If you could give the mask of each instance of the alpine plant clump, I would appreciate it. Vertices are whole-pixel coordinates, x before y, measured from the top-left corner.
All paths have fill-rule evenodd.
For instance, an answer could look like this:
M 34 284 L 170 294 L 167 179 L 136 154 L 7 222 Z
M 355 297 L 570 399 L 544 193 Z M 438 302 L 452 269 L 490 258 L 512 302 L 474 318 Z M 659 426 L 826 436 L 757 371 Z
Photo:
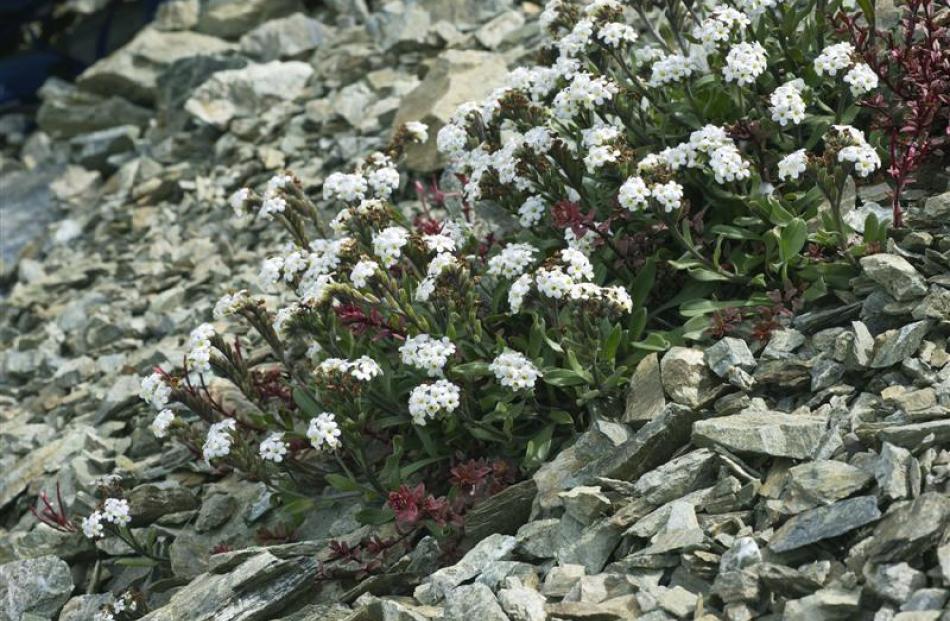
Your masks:
M 710 316 L 724 308 L 757 308 L 792 290 L 809 302 L 847 284 L 858 258 L 879 242 L 885 227 L 870 221 L 862 237 L 846 223 L 845 183 L 871 183 L 883 167 L 878 136 L 870 130 L 857 99 L 875 91 L 879 82 L 847 41 L 835 41 L 826 17 L 807 2 L 762 0 L 706 5 L 671 3 L 663 26 L 657 30 L 638 3 L 598 0 L 586 4 L 552 0 L 539 18 L 548 39 L 537 66 L 517 68 L 488 100 L 461 105 L 451 122 L 432 134 L 460 191 L 450 200 L 435 187 L 442 209 L 431 209 L 424 198 L 416 219 L 397 200 L 410 194 L 397 162 L 410 145 L 429 139 L 430 129 L 418 122 L 399 127 L 386 150 L 326 179 L 321 197 L 308 196 L 291 172 L 281 173 L 260 189 L 237 188 L 230 202 L 237 216 L 269 221 L 287 231 L 287 250 L 262 259 L 256 291 L 222 289 L 211 319 L 193 330 L 181 369 L 160 369 L 143 379 L 141 397 L 155 409 L 154 435 L 181 441 L 212 468 L 233 468 L 297 499 L 328 485 L 384 507 L 373 519 L 399 516 L 402 524 L 427 514 L 439 525 L 456 523 L 457 510 L 432 496 L 430 513 L 405 510 L 420 480 L 435 494 L 459 490 L 448 483 L 465 460 L 486 459 L 514 465 L 524 475 L 595 418 L 617 416 L 633 365 L 646 353 L 709 334 Z M 121 525 L 121 507 L 109 505 L 88 520 L 90 534 L 104 522 Z M 229 381 L 243 398 L 225 405 L 215 387 Z M 501 209 L 508 221 L 487 220 Z

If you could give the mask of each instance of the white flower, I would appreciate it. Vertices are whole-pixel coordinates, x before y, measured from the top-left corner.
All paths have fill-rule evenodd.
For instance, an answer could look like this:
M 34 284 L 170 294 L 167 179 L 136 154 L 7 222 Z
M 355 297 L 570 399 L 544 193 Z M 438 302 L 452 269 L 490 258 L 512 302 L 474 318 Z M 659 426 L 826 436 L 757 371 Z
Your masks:
M 423 241 L 429 251 L 434 251 L 439 253 L 448 252 L 453 252 L 456 248 L 456 243 L 453 237 L 441 233 L 439 234 L 429 234 L 423 235 Z
M 424 123 L 416 121 L 413 121 L 405 123 L 405 127 L 408 134 L 413 141 L 420 144 L 427 142 L 428 138 L 428 126 Z
M 844 42 L 826 46 L 814 62 L 814 67 L 817 74 L 821 76 L 826 73 L 831 76 L 836 76 L 837 72 L 850 66 L 852 63 L 851 57 L 854 53 L 854 48 L 849 42 Z
M 167 408 L 160 411 L 154 418 L 149 428 L 157 438 L 166 438 L 168 429 L 175 419 L 175 415 L 173 411 Z
M 777 0 L 738 0 L 739 8 L 752 17 L 760 15 L 770 8 L 776 5 Z
M 102 519 L 107 522 L 112 523 L 120 527 L 128 525 L 131 520 L 129 503 L 127 499 L 111 498 L 107 498 L 104 503 L 102 514 Z
M 646 206 L 650 195 L 650 191 L 645 182 L 639 177 L 634 176 L 627 179 L 620 188 L 618 194 L 618 203 L 624 208 L 630 211 L 635 211 Z
M 323 196 L 325 200 L 333 200 L 337 199 L 347 202 L 355 202 L 363 199 L 368 188 L 367 181 L 361 174 L 356 173 L 348 174 L 337 172 L 332 174 L 325 180 L 323 188 Z
M 330 449 L 334 449 L 340 446 L 340 439 L 341 431 L 337 423 L 333 414 L 328 412 L 323 412 L 318 416 L 311 420 L 306 434 L 311 443 L 317 450 L 321 450 L 325 446 Z
M 488 260 L 488 274 L 508 278 L 512 278 L 521 274 L 527 269 L 534 260 L 538 250 L 529 243 L 514 243 L 508 245 L 498 254 Z
M 426 371 L 430 377 L 442 377 L 444 367 L 448 360 L 455 353 L 456 348 L 447 337 L 436 339 L 427 334 L 423 334 L 408 338 L 404 344 L 399 348 L 402 362 L 410 366 Z
M 293 304 L 286 307 L 282 307 L 276 311 L 274 320 L 272 326 L 278 335 L 283 336 L 287 322 L 294 318 L 300 308 L 297 304 Z
M 673 180 L 663 184 L 658 184 L 653 187 L 651 191 L 654 197 L 667 213 L 671 212 L 680 207 L 683 196 L 683 187 L 678 183 Z
M 700 40 L 704 47 L 708 50 L 713 50 L 721 43 L 728 41 L 735 26 L 744 27 L 751 23 L 750 19 L 743 13 L 731 7 L 725 6 L 717 6 L 712 12 L 702 23 L 693 29 L 693 36 Z
M 770 96 L 770 109 L 772 113 L 771 118 L 783 127 L 791 123 L 796 125 L 802 122 L 805 117 L 806 106 L 801 94 L 801 90 L 805 83 L 798 79 L 787 82 L 776 88 Z
M 848 146 L 841 149 L 838 153 L 838 162 L 850 162 L 854 164 L 855 172 L 862 177 L 867 177 L 878 168 L 881 166 L 881 161 L 874 148 L 865 143 L 861 145 Z
M 102 515 L 99 511 L 95 511 L 87 517 L 83 518 L 81 527 L 85 536 L 90 539 L 96 539 L 103 536 Z
M 501 384 L 513 390 L 529 390 L 533 388 L 537 380 L 542 374 L 536 366 L 522 354 L 507 348 L 503 353 L 497 356 L 490 364 L 489 368 Z
M 267 461 L 272 461 L 276 463 L 281 463 L 288 450 L 288 445 L 283 440 L 283 433 L 277 432 L 270 435 L 259 445 L 259 453 L 261 458 Z
M 296 250 L 284 256 L 283 267 L 283 277 L 286 282 L 292 282 L 298 273 L 307 269 L 312 259 L 306 251 Z
M 468 135 L 464 129 L 454 124 L 450 123 L 442 127 L 437 134 L 437 147 L 439 151 L 448 155 L 456 155 L 465 150 L 468 139 Z
M 365 288 L 370 278 L 380 269 L 378 264 L 374 261 L 370 260 L 360 260 L 352 269 L 350 275 L 350 279 L 354 286 L 360 289 Z
M 537 224 L 542 220 L 543 216 L 547 209 L 544 199 L 539 196 L 529 196 L 524 202 L 518 210 L 519 218 L 519 224 L 523 227 L 528 228 Z
M 575 57 L 583 53 L 591 41 L 594 30 L 594 24 L 592 20 L 586 19 L 580 19 L 575 25 L 571 32 L 561 38 L 556 44 L 562 57 Z
M 854 97 L 859 97 L 878 87 L 879 80 L 877 74 L 872 70 L 870 66 L 864 63 L 861 63 L 856 65 L 845 75 L 844 80 L 850 87 L 851 92 Z
M 409 234 L 405 228 L 398 226 L 390 226 L 373 235 L 373 244 L 374 252 L 381 260 L 384 267 L 388 268 L 394 266 L 401 255 L 401 249 L 408 242 Z
M 710 156 L 709 165 L 713 172 L 717 183 L 745 179 L 749 177 L 751 173 L 749 163 L 742 159 L 738 151 L 734 145 L 729 144 L 718 148 L 712 152 Z
M 553 103 L 553 110 L 556 117 L 562 119 L 571 119 L 582 111 L 589 111 L 611 99 L 618 91 L 618 87 L 607 79 L 603 77 L 594 77 L 587 73 L 576 73 L 567 87 L 555 96 Z
M 428 420 L 441 413 L 452 413 L 460 404 L 460 388 L 443 378 L 432 383 L 419 385 L 412 390 L 409 397 L 408 407 L 414 423 L 420 426 L 424 426 Z
M 400 176 L 398 170 L 393 167 L 386 166 L 372 171 L 368 174 L 367 179 L 369 186 L 374 190 L 377 197 L 382 198 L 388 198 L 391 194 L 393 190 L 399 186 Z
M 273 217 L 274 214 L 283 213 L 287 207 L 287 202 L 283 197 L 277 196 L 266 196 L 263 201 L 259 213 L 259 217 Z
M 556 299 L 561 299 L 569 292 L 570 288 L 574 281 L 569 275 L 563 272 L 560 267 L 550 269 L 542 268 L 537 271 L 535 278 L 539 292 L 548 297 Z
M 680 81 L 690 76 L 694 70 L 694 65 L 690 58 L 677 54 L 671 54 L 662 56 L 653 63 L 650 77 L 649 84 L 653 86 L 661 86 L 670 83 Z
M 343 236 L 347 231 L 349 223 L 353 216 L 353 215 L 349 208 L 343 207 L 328 224 L 329 228 L 338 236 Z
M 603 10 L 617 11 L 621 11 L 623 7 L 618 0 L 591 0 L 590 4 L 587 5 L 584 10 L 585 14 L 589 16 L 594 16 Z
M 789 179 L 796 180 L 805 172 L 807 165 L 806 149 L 800 149 L 781 159 L 778 164 L 778 175 L 780 179 L 785 180 Z
M 633 307 L 633 300 L 627 290 L 620 286 L 602 287 L 602 293 L 609 304 L 613 307 L 615 311 L 622 314 L 631 312 Z
M 231 434 L 236 428 L 236 420 L 229 418 L 213 424 L 209 428 L 203 448 L 203 455 L 206 461 L 210 461 L 213 459 L 226 456 L 230 453 L 233 438 Z
M 267 186 L 265 194 L 273 196 L 276 192 L 285 188 L 289 185 L 293 184 L 293 179 L 290 175 L 284 174 L 276 174 L 268 180 Z
M 458 263 L 457 259 L 451 254 L 447 252 L 443 252 L 436 255 L 430 262 L 427 268 L 427 275 L 429 278 L 436 279 L 448 268 L 457 265 Z
M 610 47 L 618 47 L 623 43 L 632 43 L 636 41 L 638 37 L 637 32 L 630 26 L 626 24 L 615 22 L 609 22 L 600 27 L 597 36 L 605 44 Z
M 191 332 L 190 337 L 189 344 L 191 348 L 186 357 L 187 363 L 191 371 L 201 374 L 211 372 L 210 360 L 211 352 L 211 344 L 210 339 L 214 336 L 215 332 L 214 328 L 211 324 L 205 323 L 200 325 Z
M 357 359 L 348 363 L 349 365 L 348 371 L 352 376 L 361 381 L 367 382 L 383 374 L 382 370 L 378 363 L 368 356 L 364 355 Z
M 743 42 L 732 46 L 726 56 L 726 65 L 723 70 L 724 79 L 728 82 L 735 82 L 740 85 L 752 84 L 758 76 L 762 74 L 767 68 L 766 51 L 758 42 L 750 43 Z
M 619 150 L 613 146 L 605 145 L 603 146 L 597 146 L 590 148 L 587 154 L 584 158 L 585 167 L 589 173 L 595 174 L 606 164 L 616 162 L 620 155 Z
M 414 296 L 417 302 L 427 302 L 430 298 L 435 289 L 436 284 L 436 280 L 430 277 L 426 277 L 419 283 Z
M 281 272 L 283 268 L 283 258 L 278 256 L 266 258 L 263 262 L 257 278 L 259 287 L 265 291 L 271 291 L 281 278 Z
M 529 293 L 533 279 L 531 275 L 526 273 L 518 277 L 512 284 L 509 290 L 508 297 L 511 313 L 519 313 L 525 296 Z
M 593 267 L 588 258 L 581 251 L 573 247 L 561 250 L 561 259 L 565 264 L 567 273 L 573 281 L 589 280 L 593 279 L 594 275 Z
M 236 217 L 242 217 L 244 214 L 244 207 L 249 198 L 251 193 L 250 189 L 245 187 L 239 189 L 232 194 L 229 199 L 229 203 L 233 210 Z
M 534 127 L 526 132 L 523 137 L 523 144 L 536 154 L 541 155 L 547 153 L 553 145 L 553 136 L 550 130 L 545 127 Z
M 165 381 L 161 374 L 156 372 L 142 379 L 139 395 L 141 399 L 151 404 L 157 410 L 162 410 L 166 406 L 171 395 L 171 388 Z
M 241 290 L 231 294 L 224 294 L 216 303 L 213 310 L 213 315 L 215 319 L 219 319 L 237 312 L 239 308 L 249 301 L 249 298 L 246 290 Z

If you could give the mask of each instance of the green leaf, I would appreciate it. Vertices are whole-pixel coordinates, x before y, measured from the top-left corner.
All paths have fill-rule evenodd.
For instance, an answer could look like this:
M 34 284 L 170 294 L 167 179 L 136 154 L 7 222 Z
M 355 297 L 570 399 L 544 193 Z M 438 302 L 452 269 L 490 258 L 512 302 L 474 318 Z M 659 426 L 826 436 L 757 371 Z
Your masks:
M 876 16 L 875 11 L 874 0 L 857 0 L 857 4 L 861 9 L 867 23 L 873 31 L 875 27 Z
M 349 478 L 339 474 L 329 473 L 324 476 L 326 482 L 337 491 L 346 492 L 354 492 L 360 490 L 360 486 Z
M 451 372 L 455 375 L 461 378 L 487 376 L 491 374 L 489 363 L 482 361 L 477 361 L 456 365 L 451 368 Z
M 115 563 L 126 567 L 145 568 L 149 568 L 157 566 L 159 561 L 145 557 L 123 557 L 115 560 Z
M 405 466 L 400 470 L 401 478 L 404 480 L 416 472 L 427 466 L 447 458 L 445 457 L 432 457 L 419 460 Z
M 761 237 L 760 235 L 746 229 L 736 226 L 718 224 L 710 227 L 710 233 L 717 235 L 721 235 L 727 238 L 741 240 L 758 241 Z
M 615 359 L 617 350 L 620 344 L 623 332 L 620 325 L 615 325 L 603 342 L 602 349 L 603 356 L 606 360 L 611 361 Z
M 547 425 L 527 442 L 525 454 L 525 460 L 527 464 L 534 465 L 542 463 L 547 457 L 551 448 L 554 425 Z
M 572 425 L 574 422 L 573 418 L 570 413 L 564 410 L 551 410 L 547 413 L 547 417 L 552 423 L 563 425 Z
M 317 402 L 312 397 L 309 392 L 299 387 L 293 388 L 293 399 L 302 412 L 308 419 L 317 417 L 321 413 L 321 408 Z
M 392 521 L 395 517 L 393 511 L 387 508 L 366 508 L 356 513 L 355 516 L 358 522 L 365 525 L 381 525 Z
M 780 239 L 780 253 L 782 261 L 786 263 L 798 255 L 807 240 L 807 226 L 804 220 L 796 217 L 781 230 Z
M 630 292 L 633 302 L 633 308 L 637 309 L 644 306 L 647 297 L 654 283 L 656 271 L 656 261 L 653 257 L 649 257 L 636 276 L 630 288 Z
M 729 282 L 729 277 L 709 269 L 703 268 L 693 268 L 688 270 L 689 277 L 701 282 Z
M 543 377 L 544 382 L 550 385 L 558 387 L 562 387 L 578 385 L 588 383 L 586 379 L 572 370 L 566 369 L 552 369 L 544 372 Z
M 649 351 L 665 351 L 672 345 L 660 332 L 652 332 L 644 339 L 640 341 L 632 343 L 632 347 L 642 350 Z

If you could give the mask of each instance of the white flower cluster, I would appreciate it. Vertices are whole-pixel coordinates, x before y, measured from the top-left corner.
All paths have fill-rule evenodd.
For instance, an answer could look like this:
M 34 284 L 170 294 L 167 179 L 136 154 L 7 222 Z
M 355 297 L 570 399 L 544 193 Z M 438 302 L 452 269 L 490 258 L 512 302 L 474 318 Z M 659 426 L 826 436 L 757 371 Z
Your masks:
M 661 86 L 680 81 L 691 76 L 695 69 L 695 64 L 693 60 L 685 56 L 677 54 L 670 54 L 668 55 L 663 55 L 653 63 L 651 70 L 651 76 L 648 83 L 652 86 Z
M 561 251 L 561 259 L 565 266 L 567 275 L 575 282 L 592 279 L 594 275 L 593 267 L 588 258 L 585 254 L 576 248 L 568 248 Z
M 317 372 L 324 374 L 330 374 L 335 373 L 348 374 L 360 381 L 368 382 L 384 373 L 378 363 L 368 356 L 364 355 L 357 359 L 352 361 L 339 358 L 327 358 L 318 365 Z
M 637 33 L 632 27 L 627 24 L 616 22 L 608 22 L 601 26 L 597 33 L 597 38 L 609 47 L 616 48 L 625 43 L 635 43 L 638 37 Z
M 612 99 L 618 91 L 617 85 L 603 77 L 594 77 L 587 73 L 577 73 L 567 87 L 557 94 L 553 102 L 553 110 L 555 117 L 566 120 L 571 119 L 581 112 L 590 111 Z
M 454 238 L 445 234 L 440 233 L 438 234 L 429 234 L 423 235 L 423 242 L 428 250 L 432 252 L 442 253 L 455 251 L 456 247 L 456 242 Z
M 211 351 L 212 344 L 210 340 L 215 334 L 215 329 L 211 324 L 205 323 L 195 328 L 190 334 L 189 351 L 186 357 L 187 363 L 191 372 L 199 374 L 208 374 L 212 371 L 210 363 Z
M 352 269 L 350 275 L 350 279 L 355 287 L 362 289 L 366 287 L 370 278 L 381 268 L 375 261 L 363 259 L 356 263 Z
M 213 309 L 213 317 L 216 319 L 221 319 L 227 316 L 235 313 L 243 306 L 250 301 L 247 290 L 240 290 L 232 294 L 225 294 L 217 301 Z
M 447 336 L 437 339 L 427 334 L 421 334 L 414 337 L 409 337 L 399 349 L 402 363 L 423 370 L 431 377 L 442 377 L 444 368 L 450 357 L 456 353 L 456 347 Z
M 860 97 L 878 87 L 879 81 L 878 76 L 870 66 L 863 63 L 859 63 L 849 70 L 843 79 L 849 86 L 851 92 L 854 97 Z
M 204 445 L 202 450 L 205 460 L 210 462 L 212 459 L 227 456 L 230 452 L 233 441 L 232 432 L 236 431 L 236 420 L 229 418 L 212 424 L 209 428 Z
M 489 367 L 491 371 L 502 385 L 515 391 L 533 389 L 536 382 L 542 375 L 539 369 L 526 357 L 522 353 L 507 349 L 493 360 Z
M 489 259 L 488 264 L 488 274 L 508 278 L 516 277 L 524 273 L 534 260 L 538 251 L 535 247 L 527 243 L 512 243 L 504 247 L 500 253 Z
M 288 447 L 287 443 L 283 441 L 283 433 L 277 432 L 271 434 L 261 442 L 259 449 L 259 453 L 262 459 L 266 461 L 271 461 L 277 463 L 281 463 L 288 451 Z
M 434 382 L 417 386 L 410 393 L 408 404 L 409 412 L 415 424 L 424 427 L 428 420 L 442 413 L 451 413 L 460 405 L 460 390 L 457 386 L 445 379 L 441 379 Z
M 794 79 L 776 88 L 770 96 L 770 108 L 772 120 L 784 127 L 791 123 L 796 125 L 802 122 L 805 117 L 806 106 L 801 93 L 805 83 L 800 79 Z
M 539 292 L 544 296 L 555 299 L 561 299 L 565 297 L 574 283 L 574 280 L 559 267 L 552 268 L 543 268 L 536 271 L 535 279 Z
M 245 215 L 245 210 L 244 212 L 245 205 L 251 196 L 251 189 L 244 187 L 235 191 L 229 198 L 229 203 L 235 214 L 235 216 L 239 218 Z
M 374 252 L 380 259 L 384 267 L 389 268 L 396 264 L 401 255 L 401 249 L 408 242 L 409 234 L 405 228 L 398 226 L 390 226 L 373 235 L 373 244 Z
M 514 281 L 509 289 L 508 295 L 508 299 L 511 313 L 516 313 L 520 312 L 525 297 L 530 291 L 533 280 L 532 275 L 527 273 L 521 275 Z
M 744 42 L 732 46 L 726 56 L 726 65 L 723 69 L 723 76 L 726 82 L 735 82 L 740 86 L 752 84 L 767 68 L 766 50 L 759 42 L 748 43 Z
M 631 297 L 624 287 L 616 286 L 603 287 L 587 282 L 573 284 L 568 295 L 572 300 L 586 302 L 593 301 L 606 306 L 610 312 L 617 314 L 625 314 L 632 311 L 633 302 Z
M 341 443 L 340 440 L 341 431 L 337 423 L 333 414 L 328 412 L 324 412 L 310 421 L 308 429 L 306 434 L 311 443 L 318 451 L 325 447 L 329 449 L 334 449 L 339 447 Z
M 340 200 L 346 202 L 355 202 L 363 199 L 368 189 L 368 184 L 366 179 L 362 174 L 356 173 L 348 173 L 335 172 L 325 180 L 323 188 L 323 196 L 325 200 Z
M 156 372 L 142 379 L 140 387 L 139 397 L 148 403 L 155 409 L 160 411 L 165 408 L 171 395 L 171 388 L 165 381 L 161 374 Z
M 778 175 L 781 180 L 796 180 L 805 172 L 807 165 L 807 157 L 805 149 L 800 149 L 789 154 L 780 160 L 778 164 Z
M 693 29 L 692 35 L 700 41 L 706 50 L 714 50 L 721 44 L 730 40 L 735 28 L 744 28 L 752 22 L 744 13 L 728 6 L 717 6 L 711 10 L 709 16 Z
M 529 196 L 518 209 L 519 223 L 522 227 L 528 228 L 536 225 L 541 222 L 545 212 L 547 211 L 547 206 L 545 200 L 539 196 Z
M 125 499 L 115 498 L 107 498 L 104 502 L 102 510 L 97 510 L 82 520 L 81 526 L 84 534 L 87 538 L 94 539 L 101 538 L 104 534 L 103 522 L 110 523 L 120 527 L 126 527 L 131 521 L 129 502 Z
M 420 144 L 427 142 L 428 138 L 428 126 L 424 123 L 416 121 L 406 122 L 405 125 L 406 131 L 412 140 Z
M 651 190 L 653 196 L 664 210 L 669 213 L 677 209 L 681 206 L 684 192 L 682 186 L 675 181 L 669 181 L 665 183 L 655 185 Z
M 844 147 L 838 153 L 837 158 L 840 163 L 848 162 L 854 165 L 855 172 L 861 177 L 867 177 L 881 166 L 881 161 L 879 156 L 874 148 L 863 140 L 862 143 Z
M 172 423 L 175 419 L 175 415 L 173 411 L 167 408 L 165 408 L 156 415 L 149 427 L 152 433 L 158 438 L 165 438 Z
M 628 178 L 621 186 L 618 193 L 618 202 L 620 206 L 630 211 L 634 211 L 646 207 L 651 194 L 649 188 L 642 178 L 634 176 Z
M 843 42 L 826 46 L 814 61 L 814 69 L 819 76 L 826 74 L 832 76 L 836 76 L 839 71 L 852 65 L 852 56 L 855 51 L 854 47 L 848 42 Z

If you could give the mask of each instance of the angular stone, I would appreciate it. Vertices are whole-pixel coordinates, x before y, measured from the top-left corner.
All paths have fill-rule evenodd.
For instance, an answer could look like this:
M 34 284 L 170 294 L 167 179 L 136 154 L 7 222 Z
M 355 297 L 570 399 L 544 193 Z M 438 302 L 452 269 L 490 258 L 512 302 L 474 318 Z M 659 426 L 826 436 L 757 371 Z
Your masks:
M 515 538 L 507 535 L 493 534 L 480 542 L 473 548 L 455 565 L 441 569 L 429 576 L 428 581 L 416 589 L 415 598 L 425 604 L 433 604 L 439 601 L 452 589 L 476 576 L 492 562 L 504 559 L 513 551 L 517 542 Z
M 182 128 L 193 118 L 184 108 L 184 104 L 191 96 L 195 89 L 206 81 L 215 73 L 226 70 L 240 69 L 247 66 L 248 61 L 245 57 L 216 54 L 186 57 L 175 61 L 158 76 L 156 100 L 159 111 L 159 117 L 164 125 L 171 131 Z
M 149 525 L 162 516 L 173 513 L 195 509 L 199 508 L 199 502 L 194 493 L 187 489 L 172 485 L 164 485 L 144 484 L 136 487 L 130 491 L 127 497 L 129 501 L 132 526 L 142 526 Z
M 901 447 L 914 449 L 927 439 L 932 437 L 932 443 L 939 445 L 945 445 L 950 442 L 950 420 L 935 420 L 929 422 L 890 426 L 882 429 L 878 432 L 879 439 L 883 442 L 888 442 Z
M 698 597 L 696 594 L 689 591 L 681 586 L 676 586 L 672 588 L 661 588 L 656 596 L 658 604 L 667 612 L 678 618 L 687 618 L 696 608 Z
M 950 524 L 950 499 L 938 492 L 926 492 L 911 502 L 903 505 L 889 512 L 875 529 L 872 541 L 867 551 L 868 557 L 872 562 L 897 562 L 911 559 L 935 546 Z
M 825 539 L 834 538 L 879 519 L 881 515 L 875 496 L 863 496 L 812 509 L 792 517 L 775 532 L 768 546 L 770 550 L 780 553 L 797 549 Z
M 74 588 L 70 567 L 62 560 L 54 556 L 43 556 L 35 559 L 14 561 L 0 566 L 0 619 L 19 620 L 29 614 L 41 618 L 55 617 L 68 599 Z
M 559 494 L 567 513 L 582 524 L 588 524 L 597 517 L 605 513 L 610 508 L 611 502 L 601 491 L 600 486 L 579 486 Z
M 476 583 L 457 587 L 446 594 L 443 616 L 448 619 L 468 619 L 482 621 L 509 621 L 508 617 L 504 612 L 489 587 L 483 584 Z
M 277 102 L 292 100 L 301 95 L 314 70 L 309 64 L 297 61 L 274 62 L 252 65 L 240 69 L 219 71 L 194 91 L 185 104 L 185 109 L 198 119 L 223 129 L 235 118 L 253 116 L 262 113 Z
M 148 109 L 134 104 L 116 95 L 104 97 L 71 87 L 66 89 L 59 89 L 45 97 L 42 92 L 43 101 L 37 112 L 36 122 L 42 130 L 56 137 L 69 138 L 77 135 L 123 125 L 145 126 L 152 115 Z
M 810 621 L 846 619 L 852 619 L 859 612 L 860 590 L 851 591 L 829 588 L 820 590 L 811 595 L 799 599 L 787 601 L 782 621 Z
M 441 127 L 449 121 L 460 104 L 470 101 L 482 101 L 496 88 L 501 85 L 507 72 L 506 62 L 502 56 L 487 52 L 448 50 L 438 57 L 418 87 L 404 97 L 392 126 L 397 127 L 408 121 L 421 121 L 429 126 L 429 139 L 425 145 L 416 145 L 409 148 L 406 162 L 409 169 L 416 172 L 430 172 L 440 167 L 442 162 L 436 148 L 436 136 Z
M 662 381 L 665 391 L 674 402 L 696 408 L 712 400 L 719 393 L 720 384 L 710 373 L 707 367 L 704 354 L 701 350 L 677 346 L 670 349 L 663 357 L 660 364 Z
M 537 520 L 526 523 L 518 530 L 516 536 L 518 553 L 532 559 L 546 559 L 555 557 L 559 543 L 560 521 L 559 517 L 541 520 Z
M 164 32 L 146 28 L 122 48 L 86 69 L 76 80 L 80 88 L 107 96 L 120 93 L 131 101 L 149 103 L 155 100 L 158 75 L 167 67 L 176 60 L 190 56 L 223 52 L 232 48 L 229 44 L 214 37 L 191 32 Z
M 876 464 L 874 474 L 881 492 L 885 497 L 895 500 L 906 498 L 919 494 L 920 475 L 918 462 L 907 449 L 896 446 L 888 442 L 884 442 Z M 915 474 L 912 469 L 918 469 Z
M 910 597 L 913 592 L 927 585 L 927 579 L 924 573 L 911 567 L 906 563 L 876 565 L 865 569 L 866 586 L 878 597 L 899 605 L 905 603 Z
M 805 459 L 811 457 L 818 447 L 827 427 L 827 419 L 821 416 L 809 415 L 792 415 L 775 412 L 749 412 L 729 416 L 698 421 L 693 425 L 692 440 L 695 445 L 703 447 L 721 446 L 736 452 L 762 454 L 777 457 L 789 457 L 797 459 Z
M 897 364 L 914 355 L 917 351 L 923 339 L 929 330 L 931 324 L 928 319 L 905 325 L 899 329 L 888 330 L 877 336 L 875 354 L 870 366 L 874 368 L 885 368 Z
M 925 280 L 907 260 L 900 256 L 893 254 L 879 253 L 864 257 L 859 261 L 865 274 L 882 287 L 894 298 L 899 301 L 904 301 L 922 297 L 927 294 L 927 285 Z
M 639 477 L 633 486 L 633 493 L 655 505 L 661 505 L 684 496 L 697 489 L 713 482 L 718 460 L 715 454 L 707 449 L 699 449 L 677 457 Z
M 737 367 L 747 371 L 751 370 L 756 366 L 756 361 L 744 340 L 731 337 L 724 337 L 705 350 L 704 354 L 706 362 L 711 370 L 720 377 L 726 377 L 730 370 Z
M 789 469 L 787 482 L 782 499 L 787 510 L 793 514 L 822 505 L 827 505 L 847 497 L 865 487 L 871 480 L 871 475 L 861 469 L 842 462 L 829 460 L 821 460 L 802 464 Z
M 575 564 L 568 564 L 552 567 L 545 577 L 542 588 L 542 592 L 545 596 L 559 598 L 564 597 L 586 573 L 584 566 Z
M 724 552 L 720 560 L 719 567 L 719 572 L 736 571 L 758 564 L 762 561 L 762 556 L 757 543 L 752 537 L 739 537 L 728 551 Z
M 296 57 L 322 45 L 330 35 L 330 30 L 320 21 L 309 17 L 301 12 L 287 17 L 266 22 L 241 37 L 240 44 L 242 52 L 263 62 Z
M 497 599 L 504 611 L 512 621 L 546 621 L 545 605 L 546 599 L 538 591 L 521 586 L 503 589 L 498 592 Z
M 901 611 L 943 610 L 950 597 L 950 593 L 947 589 L 931 588 L 920 588 L 910 595 L 908 599 L 901 604 Z
M 465 541 L 477 542 L 494 533 L 509 535 L 515 533 L 529 518 L 533 502 L 537 494 L 537 484 L 531 479 L 510 486 L 498 493 L 478 503 L 465 514 Z
M 524 17 L 520 11 L 507 11 L 498 15 L 486 23 L 476 31 L 475 36 L 479 43 L 488 49 L 492 50 L 500 46 L 508 35 L 520 29 L 525 23 Z
M 576 564 L 583 565 L 586 569 L 588 574 L 595 574 L 601 571 L 618 545 L 622 535 L 622 529 L 607 517 L 583 529 L 579 537 L 566 543 L 557 553 L 558 562 L 562 564 Z
M 632 376 L 628 387 L 623 422 L 635 425 L 639 425 L 654 419 L 661 414 L 666 404 L 660 372 L 659 359 L 656 353 L 649 353 L 637 366 Z
M 795 329 L 787 328 L 773 332 L 768 344 L 761 353 L 762 359 L 786 359 L 792 356 L 792 352 L 805 343 L 806 339 L 802 333 Z
M 237 37 L 249 31 L 259 24 L 274 18 L 290 14 L 302 8 L 300 0 L 208 0 L 204 5 L 198 21 L 197 31 L 228 39 Z

